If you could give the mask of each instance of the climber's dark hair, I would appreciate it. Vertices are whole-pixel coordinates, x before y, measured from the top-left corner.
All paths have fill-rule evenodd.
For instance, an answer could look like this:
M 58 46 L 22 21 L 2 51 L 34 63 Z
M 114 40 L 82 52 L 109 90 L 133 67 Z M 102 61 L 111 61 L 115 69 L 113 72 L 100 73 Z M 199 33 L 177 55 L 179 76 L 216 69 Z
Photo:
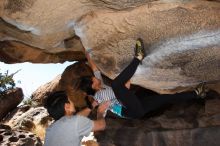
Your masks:
M 55 120 L 59 120 L 61 117 L 65 115 L 65 107 L 64 109 L 65 103 L 69 103 L 67 95 L 65 92 L 66 91 L 57 91 L 55 92 L 54 92 L 48 95 L 45 100 L 45 105 L 44 105 L 48 112 L 50 116 L 54 118 Z
M 88 94 L 86 95 L 95 95 L 95 91 L 96 90 L 92 89 L 92 82 L 93 84 L 92 77 L 94 76 L 84 76 L 80 78 L 79 89 L 80 89 L 85 92 Z

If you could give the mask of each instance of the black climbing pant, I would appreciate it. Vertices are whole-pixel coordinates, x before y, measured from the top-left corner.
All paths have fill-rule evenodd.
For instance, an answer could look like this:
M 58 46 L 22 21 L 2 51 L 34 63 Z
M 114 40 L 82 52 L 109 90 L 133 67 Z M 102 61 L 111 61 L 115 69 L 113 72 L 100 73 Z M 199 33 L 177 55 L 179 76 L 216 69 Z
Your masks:
M 151 96 L 148 96 L 144 98 L 138 98 L 132 90 L 128 89 L 125 85 L 127 81 L 131 79 L 131 78 L 134 74 L 140 62 L 137 58 L 134 58 L 130 64 L 113 80 L 112 85 L 111 85 L 117 99 L 121 102 L 123 106 L 122 111 L 122 116 L 128 117 L 131 118 L 139 118 L 152 111 L 156 110 L 161 107 L 168 104 L 173 104 L 186 101 L 197 98 L 197 96 L 195 92 L 187 92 L 172 94 L 163 94 Z

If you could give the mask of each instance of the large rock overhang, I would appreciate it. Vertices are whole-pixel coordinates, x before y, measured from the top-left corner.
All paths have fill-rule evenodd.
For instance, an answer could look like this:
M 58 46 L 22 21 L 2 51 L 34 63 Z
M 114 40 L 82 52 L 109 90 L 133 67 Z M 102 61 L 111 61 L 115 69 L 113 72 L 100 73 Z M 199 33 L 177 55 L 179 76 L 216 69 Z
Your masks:
M 23 1 L 5 0 L 0 1 L 0 60 L 7 63 L 25 62 L 44 63 L 52 63 L 85 59 L 83 53 L 83 46 L 87 50 L 91 49 L 91 57 L 104 74 L 110 78 L 113 79 L 128 65 L 132 58 L 133 54 L 133 49 L 136 38 L 140 37 L 144 39 L 146 48 L 147 56 L 144 60 L 142 65 L 138 67 L 137 71 L 132 79 L 132 83 L 160 92 L 174 89 L 184 87 L 194 86 L 201 82 L 205 81 L 214 83 L 220 81 L 220 3 L 216 1 L 178 0 L 168 0 L 154 1 L 144 0 L 136 2 L 113 1 L 101 1 L 91 0 L 85 1 L 75 0 L 77 1 L 68 0 L 64 1 L 60 0 L 27 0 Z

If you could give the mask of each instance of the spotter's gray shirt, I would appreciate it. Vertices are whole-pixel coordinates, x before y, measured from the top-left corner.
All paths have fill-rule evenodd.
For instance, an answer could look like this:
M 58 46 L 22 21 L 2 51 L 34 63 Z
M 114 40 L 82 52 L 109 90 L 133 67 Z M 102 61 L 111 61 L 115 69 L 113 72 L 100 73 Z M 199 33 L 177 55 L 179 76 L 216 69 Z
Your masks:
M 45 142 L 44 146 L 79 146 L 81 145 L 81 141 L 83 137 L 84 136 L 88 136 L 92 130 L 93 126 L 94 126 L 93 121 L 92 121 L 86 117 L 84 117 L 79 115 L 75 115 L 70 117 L 65 116 L 55 122 L 48 127 L 46 131 Z

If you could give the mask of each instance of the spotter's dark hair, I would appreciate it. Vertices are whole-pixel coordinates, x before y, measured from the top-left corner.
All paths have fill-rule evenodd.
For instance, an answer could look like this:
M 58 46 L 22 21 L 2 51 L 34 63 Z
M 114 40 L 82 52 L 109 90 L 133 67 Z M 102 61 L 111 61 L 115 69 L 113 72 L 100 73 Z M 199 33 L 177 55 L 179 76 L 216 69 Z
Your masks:
M 54 118 L 56 120 L 58 120 L 65 115 L 65 103 L 69 103 L 67 93 L 66 95 L 65 91 L 57 91 L 55 92 L 54 92 L 48 95 L 45 100 L 45 104 L 44 105 L 48 112 L 50 116 Z

